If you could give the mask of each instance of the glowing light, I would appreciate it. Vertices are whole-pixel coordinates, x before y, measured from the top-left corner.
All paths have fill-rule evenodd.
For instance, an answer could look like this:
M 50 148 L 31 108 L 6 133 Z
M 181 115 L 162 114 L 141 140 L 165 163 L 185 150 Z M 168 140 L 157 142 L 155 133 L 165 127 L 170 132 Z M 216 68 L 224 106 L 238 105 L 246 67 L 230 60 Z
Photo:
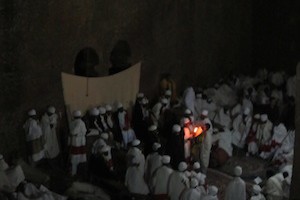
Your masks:
M 199 135 L 203 133 L 203 129 L 200 127 L 195 127 L 194 130 L 194 137 L 198 137 Z

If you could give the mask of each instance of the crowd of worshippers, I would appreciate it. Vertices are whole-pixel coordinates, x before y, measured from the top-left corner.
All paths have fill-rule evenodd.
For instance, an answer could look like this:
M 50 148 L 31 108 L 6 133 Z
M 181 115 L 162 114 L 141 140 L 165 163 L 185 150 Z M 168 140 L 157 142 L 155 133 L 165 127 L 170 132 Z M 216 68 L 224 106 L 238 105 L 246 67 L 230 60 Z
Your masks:
M 206 176 L 208 167 L 217 167 L 225 164 L 228 159 L 233 156 L 233 148 L 239 149 L 246 152 L 246 156 L 254 156 L 268 160 L 275 170 L 268 173 L 267 180 L 253 186 L 253 190 L 249 195 L 253 199 L 264 199 L 262 191 L 268 200 L 289 195 L 288 190 L 291 181 L 294 138 L 295 133 L 294 120 L 295 77 L 290 77 L 282 72 L 270 73 L 265 70 L 260 70 L 255 77 L 239 76 L 232 76 L 225 80 L 221 80 L 212 87 L 198 88 L 188 87 L 180 97 L 176 97 L 174 87 L 161 88 L 161 96 L 150 101 L 143 93 L 138 93 L 135 103 L 130 114 L 120 102 L 113 106 L 108 104 L 92 108 L 83 114 L 80 110 L 75 110 L 72 114 L 72 119 L 69 126 L 68 144 L 69 148 L 70 176 L 77 176 L 80 163 L 88 163 L 89 172 L 95 184 L 100 180 L 110 180 L 123 181 L 129 193 L 137 199 L 143 199 L 151 196 L 151 199 L 217 199 L 218 189 L 215 185 L 207 185 Z M 60 153 L 59 143 L 57 139 L 56 128 L 59 119 L 54 106 L 49 106 L 39 122 L 35 109 L 28 111 L 28 119 L 24 125 L 28 150 L 28 162 L 34 167 L 36 163 L 45 158 L 50 159 L 56 158 Z M 43 193 L 55 199 L 64 199 L 65 197 L 51 192 L 45 187 L 38 188 L 34 185 L 23 180 L 22 169 L 17 168 L 13 174 L 21 180 L 9 180 L 0 187 L 14 191 L 16 186 L 22 184 L 22 188 L 16 196 L 23 196 L 28 199 L 36 194 L 25 194 L 30 192 L 39 194 Z M 225 199 L 246 199 L 246 190 L 244 181 L 240 177 L 243 171 L 238 165 L 234 170 L 234 178 L 227 188 Z M 125 162 L 126 170 L 122 170 L 119 165 L 122 159 L 117 158 L 117 152 L 125 152 L 126 156 Z M 84 183 L 76 183 L 73 190 L 85 188 Z M 93 138 L 92 146 L 87 144 L 88 138 Z M 1 175 L 9 177 L 5 170 L 1 169 Z M 240 194 L 235 193 L 239 187 Z

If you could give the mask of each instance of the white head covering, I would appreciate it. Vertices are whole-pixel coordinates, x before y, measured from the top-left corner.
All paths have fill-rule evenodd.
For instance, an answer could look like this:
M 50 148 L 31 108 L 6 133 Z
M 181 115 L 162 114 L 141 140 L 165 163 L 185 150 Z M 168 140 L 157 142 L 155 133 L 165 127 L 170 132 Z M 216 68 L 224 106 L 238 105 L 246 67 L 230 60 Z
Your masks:
M 185 119 L 184 117 L 182 122 L 183 124 L 181 125 L 184 125 L 190 122 L 190 119 L 185 117 Z
M 172 132 L 173 132 L 177 133 L 181 131 L 181 129 L 180 125 L 176 124 L 174 124 L 172 128 Z
M 136 139 L 132 141 L 132 146 L 135 147 L 139 145 L 141 143 L 140 140 Z
M 205 183 L 205 176 L 201 176 L 199 180 L 199 184 L 202 185 L 206 184 Z
M 55 107 L 51 106 L 49 107 L 48 107 L 47 111 L 52 114 L 54 114 L 56 110 Z
M 252 192 L 256 195 L 260 193 L 262 189 L 261 188 L 259 185 L 253 185 L 252 190 Z
M 188 115 L 192 114 L 192 113 L 190 109 L 186 109 L 184 113 L 184 114 Z
M 212 185 L 213 186 L 209 186 L 208 189 L 208 194 L 214 196 L 216 196 L 218 192 L 218 188 L 216 186 Z
M 234 175 L 239 177 L 240 175 L 241 177 L 242 172 L 242 168 L 240 166 L 236 166 L 234 169 Z
M 117 105 L 117 109 L 123 108 L 123 104 L 119 102 Z
M 208 110 L 203 110 L 201 114 L 201 115 L 206 116 L 208 116 Z
M 250 113 L 250 109 L 247 107 L 246 107 L 243 112 L 244 115 L 249 115 Z
M 213 128 L 213 132 L 215 133 L 219 132 L 219 129 L 217 128 Z
M 181 172 L 185 171 L 187 169 L 187 165 L 186 162 L 180 162 L 178 166 L 178 170 Z
M 193 165 L 193 169 L 200 169 L 200 163 L 199 162 L 195 162 Z
M 254 115 L 254 119 L 258 119 L 256 120 L 260 119 L 260 114 L 258 113 Z
M 107 152 L 109 151 L 109 147 L 106 145 L 105 145 L 101 148 L 100 152 L 102 152 L 100 153 Z
M 171 96 L 172 95 L 172 91 L 170 90 L 166 90 L 165 93 L 166 96 Z
M 198 180 L 196 178 L 192 178 L 191 181 L 191 185 L 190 183 L 191 187 L 192 188 L 196 188 L 199 184 Z
M 35 116 L 36 114 L 36 110 L 35 109 L 31 109 L 28 113 L 28 116 Z
M 162 98 L 161 101 L 162 104 L 168 104 L 168 100 L 166 98 Z
M 137 96 L 137 98 L 144 98 L 144 93 L 138 93 Z
M 260 118 L 262 122 L 266 122 L 268 119 L 268 115 L 266 114 L 262 114 L 260 117 Z
M 165 156 L 162 156 L 162 163 L 165 164 L 169 164 L 171 159 L 171 157 L 167 155 L 163 155 Z
M 143 106 L 144 105 L 148 104 L 148 102 L 149 102 L 147 98 L 143 98 L 142 101 Z
M 156 142 L 154 144 L 153 142 L 152 148 L 155 152 L 156 151 L 160 148 L 161 148 L 161 144 Z
M 98 109 L 94 107 L 94 109 L 93 107 L 90 111 L 90 114 L 93 116 L 98 116 L 99 114 L 99 110 Z
M 106 111 L 112 111 L 112 107 L 111 106 L 107 104 L 105 107 Z
M 73 116 L 76 117 L 81 117 L 81 111 L 79 110 L 77 110 L 73 112 Z
M 102 115 L 106 113 L 106 109 L 103 107 L 99 107 L 98 110 L 99 108 L 99 113 Z
M 108 140 L 109 137 L 108 133 L 103 133 L 100 135 L 102 139 L 107 140 Z
M 155 125 L 150 125 L 152 126 L 148 127 L 148 131 L 153 131 L 157 130 L 157 126 Z

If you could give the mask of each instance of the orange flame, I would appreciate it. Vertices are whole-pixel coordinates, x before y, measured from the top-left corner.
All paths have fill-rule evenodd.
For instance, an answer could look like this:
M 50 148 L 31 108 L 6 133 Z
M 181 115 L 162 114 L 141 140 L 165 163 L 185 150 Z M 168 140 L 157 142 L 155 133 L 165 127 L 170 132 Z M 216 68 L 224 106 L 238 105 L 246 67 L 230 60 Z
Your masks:
M 198 137 L 199 135 L 203 133 L 203 129 L 200 127 L 195 127 L 194 130 L 194 137 Z

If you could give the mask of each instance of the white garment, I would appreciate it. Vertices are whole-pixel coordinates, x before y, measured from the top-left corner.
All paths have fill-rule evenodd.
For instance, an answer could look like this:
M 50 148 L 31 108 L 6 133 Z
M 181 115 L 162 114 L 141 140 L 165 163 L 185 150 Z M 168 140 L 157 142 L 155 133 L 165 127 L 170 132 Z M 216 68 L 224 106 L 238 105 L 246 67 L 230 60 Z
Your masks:
M 189 188 L 185 190 L 181 196 L 181 198 L 179 199 L 184 200 L 200 200 L 201 196 L 201 194 L 199 190 L 196 189 L 198 188 Z
M 286 85 L 286 90 L 287 96 L 291 96 L 295 98 L 296 98 L 296 76 L 291 76 L 293 77 L 288 78 Z
M 225 200 L 246 200 L 246 186 L 244 181 L 239 177 L 235 177 L 229 184 L 226 189 L 225 196 Z
M 283 196 L 282 181 L 283 183 L 284 178 L 282 174 L 283 173 L 278 173 L 268 179 L 263 189 L 264 193 L 268 194 L 267 195 L 267 199 L 270 200 L 280 198 L 284 197 Z
M 184 172 L 174 171 L 171 175 L 169 180 L 168 189 L 168 194 L 171 200 L 179 200 L 180 196 L 185 189 L 189 188 L 189 180 L 186 176 Z
M 5 172 L 6 176 L 9 181 L 11 186 L 15 188 L 23 181 L 25 180 L 25 176 L 23 171 L 20 165 L 17 165 L 17 166 L 9 168 L 10 169 L 5 170 Z
M 218 197 L 217 196 L 213 196 L 208 194 L 209 195 L 204 196 L 201 200 L 218 200 Z
M 189 88 L 186 88 L 183 94 L 183 101 L 184 105 L 187 109 L 191 110 L 194 115 L 195 111 L 195 103 L 196 97 L 194 89 L 191 87 L 187 87 Z
M 200 184 L 203 179 L 205 183 L 206 175 L 200 172 L 198 172 L 198 173 L 193 170 L 191 172 L 191 178 L 196 178 Z
M 229 129 L 230 127 L 231 129 L 231 125 L 232 121 L 230 116 L 229 113 L 225 113 L 224 110 L 224 108 L 221 108 L 217 113 L 214 119 L 214 122 L 221 125 L 221 126 L 225 126 L 224 127 Z
M 125 185 L 128 188 L 129 192 L 136 194 L 141 194 L 146 195 L 150 192 L 149 191 L 148 187 L 144 179 L 144 174 L 142 170 L 139 167 L 135 166 L 129 166 L 127 169 L 125 177 Z
M 275 142 L 280 144 L 284 141 L 283 140 L 287 135 L 287 130 L 283 123 L 278 124 L 280 125 L 274 126 L 273 132 L 272 141 L 276 141 Z
M 251 116 L 247 116 L 244 120 L 243 117 L 243 115 L 240 114 L 234 119 L 233 124 L 232 142 L 232 143 L 240 148 L 243 148 L 245 144 L 246 137 L 248 136 L 251 126 L 252 122 L 252 118 Z
M 56 157 L 59 153 L 60 152 L 58 143 L 57 138 L 56 132 L 57 120 L 57 114 L 52 114 L 50 117 L 46 112 L 41 119 L 41 124 L 44 137 L 45 145 L 45 157 L 51 159 Z M 54 126 L 51 128 L 50 124 Z
M 153 113 L 151 117 L 152 117 L 152 122 L 153 120 L 154 125 L 157 125 L 161 115 L 163 113 L 166 108 L 167 107 L 163 107 L 163 104 L 161 102 L 157 102 L 159 103 L 156 103 L 152 109 L 152 113 Z
M 29 118 L 25 123 L 23 127 L 25 129 L 26 135 L 26 141 L 29 142 L 36 140 L 41 140 L 43 135 L 41 127 L 38 122 L 38 121 L 32 118 Z M 42 149 L 37 149 L 33 148 L 33 151 L 35 151 L 30 153 L 32 153 L 31 158 L 34 162 L 36 162 L 40 160 L 45 157 L 44 150 L 41 146 L 40 148 Z M 39 141 L 42 146 L 41 142 L 43 141 Z
M 158 152 L 154 152 L 154 153 L 149 154 L 146 159 L 145 164 L 145 177 L 147 182 L 149 183 L 154 172 L 156 170 L 161 166 L 162 166 L 162 157 Z
M 237 116 L 241 114 L 242 114 L 242 105 L 241 104 L 237 104 L 231 109 L 231 113 L 232 119 L 235 119 L 236 117 Z
M 273 127 L 273 125 L 271 121 L 267 120 L 268 121 L 264 124 L 259 124 L 257 129 L 256 138 L 258 139 L 258 143 L 259 145 L 268 144 L 266 143 L 270 142 L 272 129 Z
M 225 131 L 214 134 L 212 136 L 212 143 L 218 141 L 218 147 L 221 148 L 226 151 L 226 152 L 231 158 L 233 149 L 232 144 L 232 135 L 230 131 L 231 130 L 225 129 L 223 130 Z
M 107 144 L 104 139 L 100 138 L 98 139 L 93 143 L 92 152 L 94 154 L 100 153 L 101 149 L 105 146 L 107 145 Z
M 127 155 L 127 161 L 128 165 L 131 165 L 134 158 L 138 160 L 139 164 L 139 168 L 143 175 L 145 171 L 145 159 L 144 155 L 140 149 L 136 147 L 132 147 L 128 150 Z
M 251 200 L 266 200 L 266 199 L 263 194 L 260 193 L 260 194 L 252 196 L 250 199 Z
M 195 101 L 195 111 L 194 115 L 197 120 L 200 116 L 203 109 L 203 104 L 204 100 L 201 98 L 196 98 Z
M 151 179 L 150 188 L 153 194 L 167 194 L 168 190 L 168 184 L 170 176 L 173 172 L 173 169 L 170 168 L 166 166 L 161 166 L 154 172 L 152 177 Z
M 208 118 L 206 118 L 201 122 L 204 124 L 208 123 L 209 125 L 210 123 L 210 129 L 206 131 L 206 132 L 205 136 L 201 145 L 201 151 L 200 155 L 201 167 L 202 168 L 205 170 L 202 172 L 206 173 L 206 169 L 208 168 L 210 156 L 211 149 L 212 143 L 212 133 L 213 128 L 211 122 Z

